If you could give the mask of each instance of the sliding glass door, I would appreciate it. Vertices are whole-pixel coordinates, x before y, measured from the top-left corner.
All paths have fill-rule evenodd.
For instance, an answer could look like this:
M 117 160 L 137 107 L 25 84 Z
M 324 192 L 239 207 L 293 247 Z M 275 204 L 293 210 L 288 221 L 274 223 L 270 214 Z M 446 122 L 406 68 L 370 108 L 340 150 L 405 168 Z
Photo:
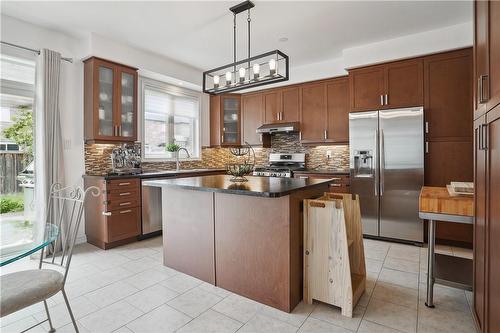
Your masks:
M 0 253 L 4 255 L 29 245 L 36 238 L 35 230 L 39 230 L 34 219 L 34 210 L 35 206 L 34 197 L 35 184 L 34 179 L 35 162 L 33 153 L 34 129 L 35 62 L 35 55 L 29 53 L 25 55 L 2 49 L 0 56 L 0 105 L 1 109 L 0 120 L 0 190 L 1 194 L 0 211 Z

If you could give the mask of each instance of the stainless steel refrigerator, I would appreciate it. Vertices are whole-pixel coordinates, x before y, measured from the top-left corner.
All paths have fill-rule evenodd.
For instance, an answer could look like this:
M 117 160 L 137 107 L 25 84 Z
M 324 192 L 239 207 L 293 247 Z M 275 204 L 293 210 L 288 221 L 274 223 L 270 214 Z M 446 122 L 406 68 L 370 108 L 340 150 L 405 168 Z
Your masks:
M 418 216 L 418 201 L 419 193 L 424 182 L 424 160 L 423 107 L 417 107 L 409 108 L 349 113 L 350 158 L 351 192 L 359 195 L 363 227 L 363 234 L 371 236 L 396 239 L 413 242 L 423 242 L 423 225 Z

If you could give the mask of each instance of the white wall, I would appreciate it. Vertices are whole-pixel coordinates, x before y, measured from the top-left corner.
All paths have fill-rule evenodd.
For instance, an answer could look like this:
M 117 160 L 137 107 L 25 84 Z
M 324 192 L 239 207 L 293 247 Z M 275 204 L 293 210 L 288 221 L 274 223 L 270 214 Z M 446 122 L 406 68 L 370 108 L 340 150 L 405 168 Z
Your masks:
M 469 22 L 438 29 L 419 33 L 373 43 L 349 48 L 343 50 L 343 58 L 345 68 L 352 68 L 384 62 L 390 60 L 396 60 L 440 52 L 455 49 L 472 46 L 473 44 L 473 27 L 472 22 Z

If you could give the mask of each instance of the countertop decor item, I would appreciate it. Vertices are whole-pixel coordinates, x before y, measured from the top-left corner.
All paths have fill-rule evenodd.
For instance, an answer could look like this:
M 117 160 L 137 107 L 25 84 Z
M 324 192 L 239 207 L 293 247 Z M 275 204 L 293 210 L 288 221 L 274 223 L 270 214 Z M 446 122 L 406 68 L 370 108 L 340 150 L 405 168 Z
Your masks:
M 203 72 L 203 92 L 215 95 L 249 88 L 289 80 L 289 60 L 288 56 L 279 50 L 275 50 L 251 57 L 250 46 L 250 24 L 251 26 L 250 9 L 256 5 L 250 1 L 245 1 L 230 8 L 230 10 L 233 14 L 233 63 L 232 63 Z M 248 58 L 238 61 L 236 55 L 236 15 L 246 11 L 247 13 L 248 35 Z
M 245 142 L 246 146 L 240 147 L 231 148 L 230 150 L 231 154 L 235 156 L 239 159 L 242 159 L 242 163 L 234 163 L 226 164 L 226 170 L 228 174 L 232 176 L 231 181 L 236 182 L 244 182 L 248 180 L 244 176 L 251 174 L 253 171 L 255 163 L 255 151 L 248 142 Z M 250 150 L 253 153 L 250 156 Z

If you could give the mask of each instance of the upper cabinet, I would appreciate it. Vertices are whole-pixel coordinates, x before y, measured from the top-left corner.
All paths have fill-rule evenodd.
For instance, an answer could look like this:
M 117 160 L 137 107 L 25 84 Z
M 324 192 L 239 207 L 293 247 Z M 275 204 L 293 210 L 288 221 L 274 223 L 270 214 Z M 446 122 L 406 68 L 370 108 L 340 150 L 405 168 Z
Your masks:
M 236 94 L 228 94 L 224 95 L 210 96 L 210 121 L 211 137 L 210 144 L 212 146 L 236 146 L 241 144 L 241 107 L 240 109 L 241 96 Z
M 357 69 L 349 71 L 351 100 L 351 111 L 363 111 L 393 108 L 416 106 L 423 104 L 423 63 L 422 59 L 412 59 L 410 60 L 400 61 L 386 64 Z
M 299 120 L 300 105 L 299 98 L 299 86 L 294 86 L 292 87 L 287 87 L 280 90 L 281 100 L 281 107 L 280 122 L 298 122 Z
M 500 103 L 500 38 L 497 37 L 500 33 L 500 3 L 497 1 L 475 1 L 474 6 L 475 15 L 474 24 L 474 119 L 476 119 L 490 110 Z
M 472 50 L 469 48 L 428 56 L 424 58 L 425 95 L 424 107 L 426 126 L 426 139 L 432 141 L 438 140 L 455 141 L 466 141 L 470 142 L 472 139 L 472 111 L 473 107 L 472 103 L 473 99 L 472 94 L 473 89 L 472 84 Z M 469 154 L 472 156 L 472 149 Z
M 85 140 L 89 142 L 132 142 L 137 140 L 137 69 L 101 59 L 96 57 L 92 57 L 84 61 L 84 101 L 85 123 Z
M 326 129 L 325 127 L 327 118 L 326 113 L 326 86 L 324 82 L 312 83 L 301 86 L 301 98 L 300 131 L 300 140 L 305 143 L 312 142 L 323 142 L 326 137 Z
M 349 123 L 348 119 L 349 109 L 349 81 L 347 77 L 342 77 L 324 81 L 305 84 L 300 87 L 300 140 L 304 143 L 347 143 L 349 139 Z
M 276 123 L 280 122 L 281 114 L 281 93 L 277 90 L 273 90 L 275 91 L 270 91 L 262 93 L 264 110 L 264 123 Z
M 256 93 L 254 94 L 244 95 L 241 97 L 242 113 L 242 143 L 247 142 L 252 145 L 258 145 L 262 143 L 262 137 L 260 134 L 256 133 L 256 129 L 263 124 L 263 114 L 264 96 L 260 93 Z
M 349 79 L 345 77 L 334 79 L 326 82 L 326 97 L 327 119 L 327 129 L 325 137 L 327 142 L 340 143 L 347 143 L 349 140 L 349 113 L 350 109 L 349 104 Z

